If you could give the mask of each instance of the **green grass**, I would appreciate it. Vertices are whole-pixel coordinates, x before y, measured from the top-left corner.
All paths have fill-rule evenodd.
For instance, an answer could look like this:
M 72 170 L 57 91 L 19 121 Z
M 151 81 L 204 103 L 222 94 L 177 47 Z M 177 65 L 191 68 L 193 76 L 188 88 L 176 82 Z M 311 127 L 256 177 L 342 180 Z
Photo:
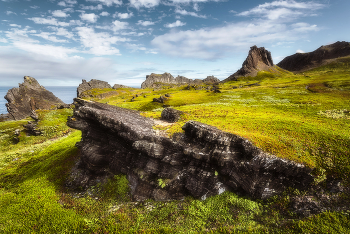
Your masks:
M 66 191 L 64 184 L 78 156 L 78 151 L 74 144 L 80 141 L 81 133 L 66 126 L 66 120 L 73 112 L 69 109 L 37 112 L 41 120 L 37 127 L 44 133 L 39 136 L 27 136 L 22 126 L 32 119 L 0 123 L 0 233 L 7 233 L 259 233 L 349 233 L 349 212 L 326 212 L 306 218 L 300 218 L 289 210 L 290 197 L 300 192 L 295 190 L 288 190 L 283 194 L 264 201 L 255 201 L 227 191 L 217 196 L 210 197 L 203 201 L 187 197 L 182 201 L 157 202 L 150 200 L 143 202 L 131 202 L 128 182 L 125 175 L 116 175 L 103 184 L 93 188 L 96 193 L 90 196 L 78 197 Z M 92 100 L 141 111 L 145 117 L 159 118 L 164 104 L 172 107 L 185 112 L 179 121 L 170 126 L 154 126 L 171 134 L 182 131 L 181 127 L 189 120 L 195 120 L 215 126 L 222 130 L 248 138 L 256 145 L 264 150 L 280 157 L 294 160 L 312 167 L 317 182 L 322 183 L 326 175 L 330 174 L 342 178 L 349 183 L 350 167 L 350 130 L 350 101 L 350 83 L 349 59 L 342 59 L 326 66 L 296 75 L 278 68 L 279 73 L 259 72 L 257 77 L 249 77 L 219 85 L 222 93 L 214 93 L 205 89 L 199 90 L 170 86 L 160 90 L 146 89 L 117 89 L 118 94 L 104 99 L 88 98 Z M 165 94 L 171 95 L 163 104 L 151 102 L 153 99 Z M 14 132 L 17 128 L 21 131 L 19 144 L 14 144 Z M 112 90 L 92 90 L 91 94 L 97 95 Z M 159 185 L 163 186 L 167 181 L 159 180 Z

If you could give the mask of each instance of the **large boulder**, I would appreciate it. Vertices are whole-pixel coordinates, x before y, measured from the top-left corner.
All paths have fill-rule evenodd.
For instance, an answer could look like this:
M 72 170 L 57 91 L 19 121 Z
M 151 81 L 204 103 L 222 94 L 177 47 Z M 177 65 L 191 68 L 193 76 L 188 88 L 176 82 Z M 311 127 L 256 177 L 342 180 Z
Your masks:
M 236 72 L 223 81 L 224 82 L 235 80 L 240 77 L 246 77 L 250 76 L 252 77 L 256 76 L 259 71 L 274 69 L 274 66 L 272 58 L 271 53 L 263 47 L 258 48 L 257 46 L 252 46 L 250 49 L 249 53 L 241 68 Z
M 80 150 L 80 160 L 72 171 L 67 184 L 72 189 L 87 188 L 92 185 L 92 181 L 103 181 L 103 178 L 120 173 L 126 174 L 130 184 L 132 199 L 137 200 L 144 200 L 150 198 L 159 200 L 182 199 L 186 196 L 190 195 L 196 198 L 205 198 L 222 192 L 226 190 L 232 190 L 253 198 L 264 199 L 283 192 L 286 188 L 291 187 L 302 190 L 307 188 L 313 180 L 311 169 L 303 165 L 265 153 L 247 140 L 237 135 L 221 131 L 215 127 L 194 121 L 187 122 L 183 127 L 184 133 L 176 133 L 171 139 L 153 129 L 154 121 L 144 117 L 135 111 L 105 104 L 88 101 L 81 99 L 75 99 L 75 106 L 74 115 L 68 119 L 67 125 L 71 127 L 82 131 L 82 140 L 76 145 Z
M 24 76 L 24 83 L 19 84 L 19 88 L 13 88 L 8 91 L 5 98 L 8 102 L 6 105 L 9 114 L 8 116 L 10 120 L 18 120 L 23 119 L 31 115 L 33 110 L 42 109 L 50 109 L 58 105 L 65 104 L 63 101 L 58 98 L 51 92 L 47 90 L 37 82 L 35 78 L 28 76 Z
M 312 52 L 306 53 L 297 53 L 293 55 L 287 57 L 277 64 L 280 67 L 286 70 L 294 72 L 301 72 L 324 65 L 332 61 L 332 59 L 348 56 L 350 55 L 350 43 L 345 41 L 341 42 L 337 42 L 329 45 L 323 46 Z
M 107 84 L 109 83 L 104 81 L 93 79 L 91 79 L 88 83 L 87 81 L 83 79 L 81 84 L 78 86 L 77 91 L 77 97 L 82 97 L 82 93 L 88 90 L 94 89 L 97 88 L 101 89 L 108 88 L 112 89 L 111 85 Z

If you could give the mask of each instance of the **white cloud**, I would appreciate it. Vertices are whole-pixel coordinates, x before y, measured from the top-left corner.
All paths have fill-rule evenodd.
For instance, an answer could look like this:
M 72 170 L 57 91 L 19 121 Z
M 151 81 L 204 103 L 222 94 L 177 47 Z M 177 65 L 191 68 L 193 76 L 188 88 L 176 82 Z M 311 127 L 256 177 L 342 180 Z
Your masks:
M 34 34 L 34 35 L 45 39 L 50 41 L 60 43 L 64 43 L 68 41 L 66 40 L 57 39 L 55 36 L 52 36 L 52 33 L 44 32 L 39 33 L 41 34 Z
M 313 1 L 307 2 L 298 2 L 294 0 L 280 0 L 262 4 L 247 11 L 242 12 L 237 15 L 242 16 L 260 16 L 271 20 L 284 19 L 289 20 L 298 16 L 303 15 L 310 15 L 312 11 L 325 7 L 325 5 L 319 3 L 311 2 Z
M 175 12 L 176 13 L 178 14 L 191 16 L 201 18 L 208 18 L 204 15 L 200 15 L 195 12 L 189 12 L 185 10 L 181 9 L 176 9 Z
M 21 28 L 23 26 L 16 24 L 10 24 L 11 27 L 16 27 Z
M 160 1 L 161 0 L 130 0 L 130 5 L 138 9 L 141 7 L 150 8 L 154 7 L 158 5 L 159 5 Z
M 199 11 L 200 9 L 198 3 L 196 3 L 193 5 L 193 9 L 196 11 Z
M 94 32 L 94 29 L 90 27 L 80 27 L 76 28 L 78 31 L 78 35 L 80 36 L 80 40 L 83 45 L 88 48 L 90 48 L 89 53 L 99 56 L 104 55 L 120 55 L 120 53 L 118 49 L 112 46 L 112 44 L 116 44 L 118 42 L 123 42 L 127 41 L 127 39 L 114 36 L 112 36 L 109 34 L 105 32 L 98 33 Z
M 8 40 L 4 38 L 0 38 L 0 43 L 8 43 Z
M 306 53 L 302 50 L 299 49 L 295 52 L 298 53 Z
M 39 9 L 40 7 L 35 5 L 34 6 L 30 6 L 30 8 L 35 9 Z
M 156 22 L 148 21 L 139 20 L 137 24 L 137 25 L 141 25 L 146 27 L 149 26 L 156 24 L 154 23 Z
M 10 11 L 6 11 L 6 14 L 9 15 L 13 14 L 18 15 L 14 12 Z
M 62 1 L 58 3 L 59 6 L 66 7 L 67 6 L 65 2 L 63 1 Z
M 165 27 L 171 28 L 178 27 L 186 25 L 186 23 L 182 22 L 179 20 L 175 21 L 177 22 L 166 24 Z
M 33 17 L 32 18 L 28 18 L 28 19 L 33 21 L 34 23 L 39 24 L 46 24 L 50 25 L 61 26 L 66 27 L 64 26 L 69 26 L 70 24 L 65 22 L 61 22 L 57 21 L 57 19 L 49 17 L 50 18 Z
M 319 31 L 319 29 L 317 25 L 311 25 L 307 23 L 301 22 L 293 24 L 292 23 L 292 27 L 293 27 L 295 31 L 303 33 L 303 32 L 314 31 Z
M 89 22 L 94 23 L 98 20 L 99 16 L 93 13 L 89 13 L 89 14 L 82 13 L 80 16 L 81 19 Z
M 113 22 L 113 31 L 118 31 L 123 29 L 127 29 L 129 24 L 126 22 L 124 22 L 116 20 L 114 21 Z
M 76 3 L 77 5 L 77 1 L 75 0 L 63 0 L 65 1 L 61 1 L 57 4 L 60 6 L 65 7 L 73 7 Z
M 222 27 L 206 28 L 198 30 L 178 31 L 172 31 L 166 34 L 154 38 L 151 43 L 156 47 L 163 52 L 173 56 L 205 59 L 209 60 L 224 57 L 226 53 L 233 52 L 241 49 L 242 48 L 248 48 L 253 45 L 259 45 L 276 42 L 297 40 L 303 37 L 302 31 L 304 33 L 312 29 L 317 29 L 317 26 L 313 27 L 309 25 L 301 24 L 290 25 L 271 22 L 267 20 L 265 21 L 260 20 L 255 23 L 246 22 L 230 24 Z
M 114 4 L 119 6 L 123 4 L 122 0 L 88 0 L 86 1 L 93 2 L 99 2 L 107 6 L 108 7 L 112 6 Z
M 61 10 L 56 10 L 52 12 L 52 15 L 55 17 L 67 17 L 71 15 L 67 14 Z
M 70 39 L 73 39 L 74 36 L 75 35 L 64 28 L 61 28 L 49 26 L 51 27 L 49 28 L 57 32 L 54 33 L 59 36 L 63 36 Z
M 103 16 L 109 16 L 111 14 L 105 11 L 103 12 L 101 12 L 100 15 Z
M 102 4 L 99 4 L 95 6 L 87 6 L 81 5 L 81 9 L 86 10 L 102 10 L 103 8 Z
M 131 13 L 120 13 L 116 12 L 113 16 L 113 18 L 119 17 L 117 18 L 122 19 L 127 19 L 132 17 L 133 15 L 132 11 Z

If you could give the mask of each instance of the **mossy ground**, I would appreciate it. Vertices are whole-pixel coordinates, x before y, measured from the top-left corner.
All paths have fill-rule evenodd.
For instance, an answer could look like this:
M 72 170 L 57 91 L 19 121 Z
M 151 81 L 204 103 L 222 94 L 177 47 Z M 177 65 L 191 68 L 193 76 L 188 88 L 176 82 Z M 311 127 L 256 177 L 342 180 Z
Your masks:
M 70 129 L 65 123 L 72 110 L 38 111 L 40 120 L 38 128 L 44 132 L 42 136 L 26 136 L 22 126 L 29 120 L 0 122 L 0 233 L 213 233 L 350 233 L 350 221 L 349 212 L 327 212 L 301 219 L 289 211 L 289 197 L 299 191 L 287 191 L 284 195 L 272 198 L 267 201 L 256 201 L 228 192 L 201 201 L 188 197 L 183 201 L 157 202 L 150 200 L 137 203 L 131 202 L 128 196 L 128 183 L 125 176 L 117 175 L 106 184 L 97 188 L 100 192 L 98 198 L 89 196 L 77 198 L 65 191 L 65 180 L 78 155 L 75 143 L 80 141 L 80 132 Z M 291 159 L 313 167 L 318 182 L 322 181 L 328 173 L 344 179 L 345 183 L 349 182 L 350 168 L 350 113 L 350 59 L 342 59 L 332 64 L 297 75 L 283 71 L 279 74 L 260 72 L 257 77 L 241 79 L 220 85 L 221 94 L 205 90 L 185 89 L 185 87 L 171 87 L 162 90 L 142 89 L 118 89 L 118 95 L 97 101 L 132 109 L 140 110 L 144 116 L 159 118 L 164 105 L 152 102 L 153 98 L 169 93 L 170 97 L 164 104 L 185 112 L 181 120 L 170 126 L 157 126 L 171 134 L 181 131 L 182 125 L 189 120 L 195 120 L 215 126 L 221 129 L 247 138 L 266 151 L 281 157 Z M 20 143 L 14 144 L 13 139 L 15 129 L 21 129 Z M 98 89 L 97 95 L 105 91 Z

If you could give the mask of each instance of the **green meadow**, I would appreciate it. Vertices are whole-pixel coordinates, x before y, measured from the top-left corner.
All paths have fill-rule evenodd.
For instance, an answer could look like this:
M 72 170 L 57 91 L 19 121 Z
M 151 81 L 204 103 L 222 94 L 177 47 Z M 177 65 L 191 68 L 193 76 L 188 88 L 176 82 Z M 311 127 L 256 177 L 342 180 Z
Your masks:
M 350 233 L 350 211 L 329 211 L 306 218 L 301 218 L 289 209 L 291 196 L 303 194 L 305 192 L 289 189 L 283 194 L 264 201 L 242 197 L 228 191 L 203 201 L 188 197 L 182 201 L 157 202 L 152 200 L 141 202 L 130 201 L 128 182 L 125 175 L 117 175 L 105 184 L 98 185 L 91 189 L 92 193 L 81 196 L 66 191 L 65 182 L 70 170 L 78 158 L 78 149 L 74 146 L 81 139 L 81 132 L 66 126 L 67 117 L 72 115 L 73 109 L 37 111 L 40 120 L 38 128 L 44 133 L 40 136 L 27 136 L 22 126 L 32 119 L 0 123 L 0 233 Z M 342 179 L 345 186 L 350 185 L 350 57 L 340 59 L 328 65 L 299 74 L 294 74 L 278 68 L 279 72 L 262 71 L 255 77 L 242 78 L 219 85 L 220 93 L 207 90 L 207 85 L 192 87 L 184 86 L 180 87 L 164 84 L 161 89 L 118 89 L 116 95 L 103 99 L 97 99 L 98 95 L 112 90 L 89 90 L 90 100 L 140 111 L 143 116 L 159 119 L 164 105 L 174 108 L 183 112 L 181 119 L 176 123 L 164 126 L 160 125 L 153 128 L 165 131 L 169 136 L 182 131 L 181 127 L 189 120 L 194 120 L 215 126 L 220 129 L 246 138 L 265 151 L 282 158 L 293 160 L 311 167 L 317 184 L 324 187 L 326 176 L 333 176 Z M 163 105 L 152 100 L 166 94 L 170 95 Z M 14 132 L 17 128 L 21 131 L 19 144 L 14 144 Z M 340 195 L 349 200 L 349 194 L 344 193 Z

